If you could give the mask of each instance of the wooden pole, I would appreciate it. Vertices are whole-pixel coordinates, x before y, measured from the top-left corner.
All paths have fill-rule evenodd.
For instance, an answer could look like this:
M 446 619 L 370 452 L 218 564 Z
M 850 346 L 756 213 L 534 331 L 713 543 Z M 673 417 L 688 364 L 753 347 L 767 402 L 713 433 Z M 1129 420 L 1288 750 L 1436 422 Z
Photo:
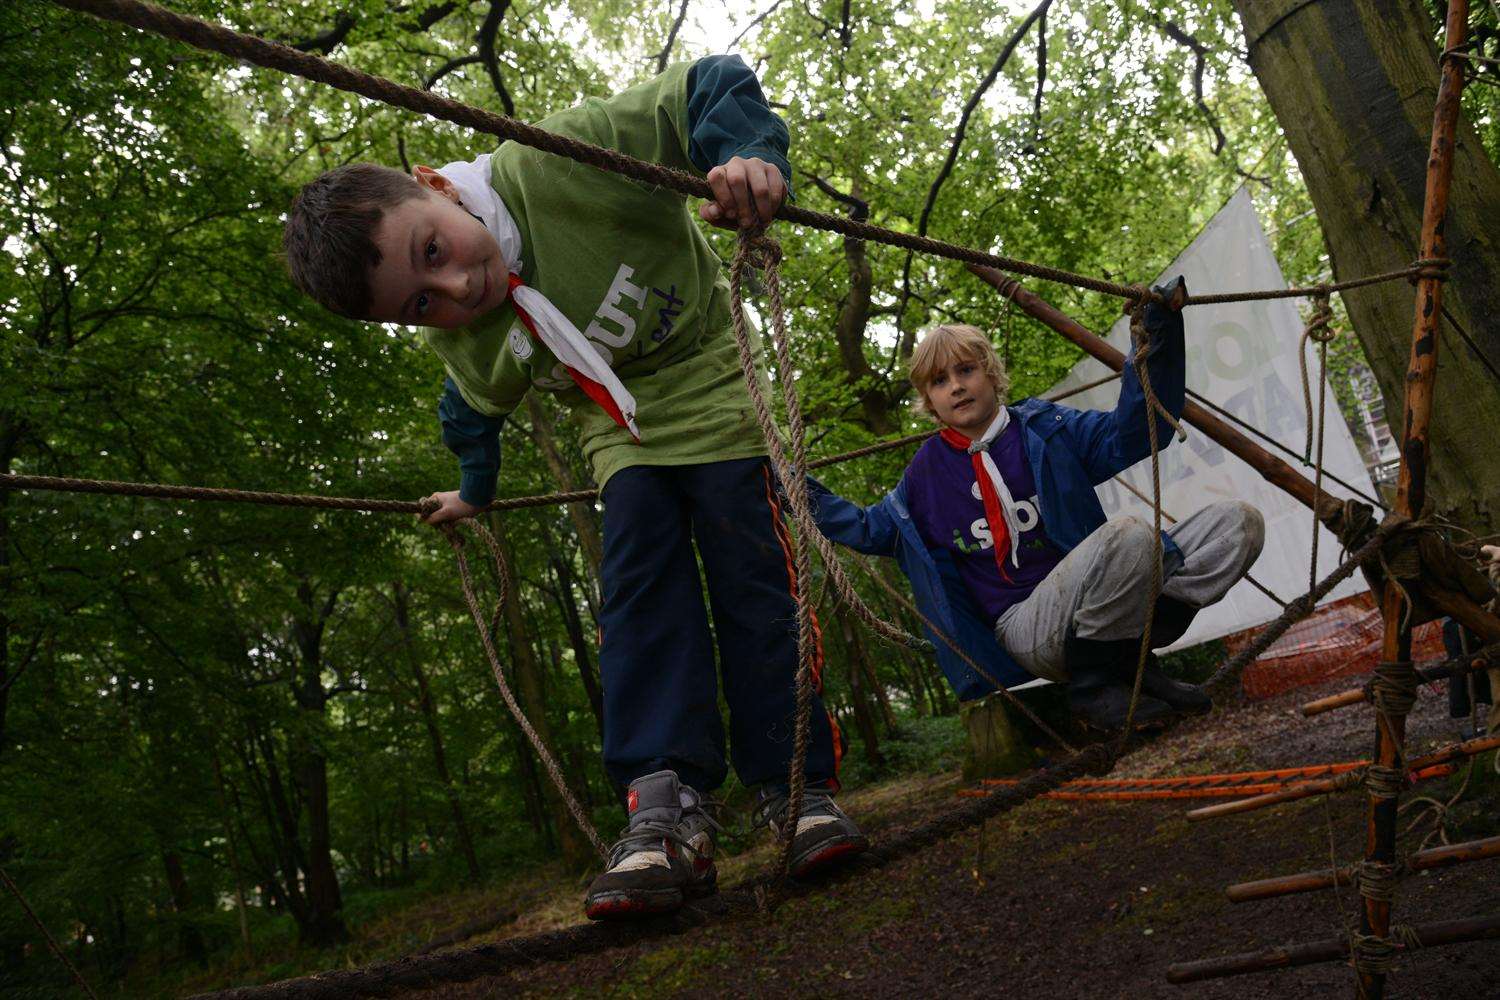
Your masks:
M 1168 982 L 1182 984 L 1249 973 L 1345 959 L 1349 953 L 1348 938 L 1338 937 L 1304 944 L 1281 946 L 1259 951 L 1170 965 L 1167 975 Z M 1500 939 L 1500 915 L 1496 915 L 1414 925 L 1411 930 L 1422 948 L 1477 940 Z M 1406 951 L 1407 945 L 1398 942 L 1397 951 Z
M 1184 405 L 1181 418 L 1250 466 L 1267 481 L 1317 513 L 1325 523 L 1341 512 L 1342 502 L 1317 486 L 1285 461 L 1272 454 L 1223 419 L 1190 399 Z M 968 265 L 968 269 L 1000 292 L 1022 310 L 1115 371 L 1124 369 L 1125 355 L 1064 312 L 1028 290 L 1002 271 L 979 265 Z M 1424 585 L 1417 586 L 1425 601 L 1444 614 L 1455 618 L 1487 642 L 1500 642 L 1500 618 L 1489 613 L 1465 596 Z
M 1465 676 L 1470 673 L 1487 668 L 1494 662 L 1500 662 L 1500 646 L 1489 646 L 1474 654 L 1453 658 L 1431 666 L 1418 669 L 1419 684 L 1428 684 L 1439 680 Z M 1331 695 L 1305 704 L 1299 709 L 1304 717 L 1311 717 L 1368 700 L 1368 692 L 1362 687 Z
M 1188 812 L 1185 817 L 1190 821 L 1197 821 L 1254 810 L 1285 802 L 1334 792 L 1347 787 L 1354 778 L 1343 775 L 1335 778 L 1295 783 L 1284 790 L 1237 801 L 1205 807 Z M 1408 761 L 1408 771 L 1420 777 L 1433 768 L 1500 747 L 1500 735 L 1492 735 L 1456 744 Z
M 1346 865 L 1334 870 L 1312 871 L 1236 884 L 1226 887 L 1226 894 L 1232 902 L 1247 902 L 1348 885 L 1355 881 L 1358 866 Z M 1472 861 L 1500 857 L 1500 836 L 1497 836 L 1418 852 L 1408 859 L 1407 868 L 1413 872 L 1452 866 Z
M 1408 367 L 1400 465 L 1395 510 L 1415 519 L 1423 513 L 1429 453 L 1429 434 L 1435 383 L 1443 282 L 1438 273 L 1418 279 L 1414 313 L 1412 346 Z M 1463 82 L 1463 64 L 1451 57 L 1439 60 L 1440 75 L 1429 154 L 1419 258 L 1435 262 L 1446 257 L 1445 219 L 1452 176 L 1453 150 Z M 1396 864 L 1399 794 L 1383 797 L 1372 787 L 1368 793 L 1365 862 L 1388 865 Z M 1393 579 L 1387 583 L 1381 606 L 1385 624 L 1382 650 L 1383 660 L 1404 662 L 1410 660 L 1411 635 L 1402 588 Z M 1398 767 L 1402 761 L 1406 719 L 1405 712 L 1377 712 L 1374 759 L 1379 767 Z M 1362 896 L 1361 934 L 1381 938 L 1389 937 L 1391 901 L 1387 894 L 1369 891 Z M 1445 51 L 1463 47 L 1467 29 L 1468 0 L 1448 0 Z M 1380 968 L 1363 966 L 1356 954 L 1357 996 L 1362 1000 L 1383 1000 L 1386 975 Z

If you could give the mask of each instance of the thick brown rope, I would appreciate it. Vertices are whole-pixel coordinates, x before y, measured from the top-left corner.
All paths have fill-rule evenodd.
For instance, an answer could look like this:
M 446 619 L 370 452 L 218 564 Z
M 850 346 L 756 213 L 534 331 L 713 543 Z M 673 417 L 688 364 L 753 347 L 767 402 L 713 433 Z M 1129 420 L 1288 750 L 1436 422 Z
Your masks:
M 408 957 L 355 969 L 340 970 L 269 984 L 200 995 L 199 1000 L 343 1000 L 351 996 L 390 996 L 444 983 L 463 982 L 629 946 L 702 927 L 707 921 L 743 918 L 759 913 L 767 880 L 760 875 L 687 906 L 676 915 L 625 923 L 594 922 L 450 952 Z M 1084 775 L 1108 774 L 1119 757 L 1109 748 L 1095 744 L 988 796 L 963 800 L 963 804 L 914 827 L 887 835 L 883 841 L 816 883 L 787 882 L 783 891 L 788 895 L 801 895 L 832 887 L 890 866 L 962 831 L 1015 808 Z
M 57 5 L 124 24 L 211 51 L 485 133 L 693 197 L 712 199 L 710 184 L 693 174 L 632 157 L 612 150 L 560 136 L 511 118 L 469 106 L 429 91 L 404 86 L 310 53 L 136 0 L 53 0 Z M 778 219 L 962 262 L 979 264 L 1131 300 L 1139 298 L 1140 288 L 878 226 L 850 218 L 784 204 L 777 213 Z M 1305 296 L 1307 289 L 1284 289 L 1189 297 L 1189 305 Z M 1421 276 L 1435 271 L 1435 261 L 1425 261 L 1401 270 L 1355 279 L 1328 287 L 1337 290 Z
M 68 971 L 81 990 L 93 1000 L 98 1000 L 97 994 L 60 947 L 50 932 L 33 910 L 18 887 L 4 869 L 0 866 L 0 880 L 17 901 L 29 920 L 42 936 L 51 952 Z
M 355 498 L 180 485 L 17 474 L 0 474 L 0 490 L 37 490 L 105 495 L 136 496 L 153 499 L 174 499 L 383 513 L 426 514 L 437 508 L 426 500 L 413 501 L 372 498 Z M 600 495 L 596 488 L 517 497 L 497 498 L 485 507 L 484 511 L 507 511 L 570 503 L 596 502 Z M 935 430 L 901 436 L 810 461 L 806 464 L 809 470 L 822 468 L 923 442 L 934 434 Z M 1043 397 L 1051 401 L 1058 401 L 1110 382 L 1120 377 L 1117 371 L 1099 379 Z
M 746 248 L 754 239 L 744 237 L 731 269 L 731 313 L 742 366 L 754 409 L 778 476 L 786 483 L 793 476 L 801 486 L 799 498 L 786 489 L 791 515 L 800 536 L 806 536 L 820 552 L 827 576 L 825 581 L 858 618 L 883 638 L 928 653 L 933 645 L 876 616 L 854 589 L 836 549 L 816 525 L 806 493 L 805 479 L 790 468 L 755 369 L 755 360 L 744 316 L 741 294 L 744 266 L 756 258 Z M 1071 752 L 1072 746 L 997 679 L 977 663 L 969 653 L 874 571 L 866 567 L 867 573 L 899 603 L 921 620 L 925 626 L 1000 694 L 1060 746 Z M 793 367 L 778 297 L 770 302 L 779 371 L 790 414 L 796 403 L 792 375 Z M 773 260 L 767 270 L 767 286 L 779 288 L 779 279 Z
M 820 533 L 811 516 L 806 477 L 805 428 L 795 384 L 779 276 L 780 246 L 771 238 L 742 231 L 733 262 L 731 282 L 732 323 L 748 388 L 755 399 L 755 408 L 768 452 L 774 454 L 781 477 L 781 486 L 798 529 L 793 543 L 798 637 L 798 667 L 795 680 L 794 737 L 792 756 L 789 765 L 787 803 L 781 826 L 782 846 L 776 868 L 778 884 L 790 875 L 793 847 L 804 801 L 806 757 L 811 736 L 811 708 L 819 650 L 811 601 L 811 538 Z M 781 446 L 780 435 L 766 405 L 750 349 L 742 298 L 744 270 L 748 264 L 764 272 L 770 306 L 772 339 L 787 417 L 791 454 L 789 461 Z
M 581 805 L 573 795 L 555 759 L 524 713 L 506 679 L 493 642 L 492 633 L 478 601 L 465 551 L 465 543 L 458 526 L 466 522 L 449 522 L 439 526 L 453 549 L 457 563 L 462 590 L 503 700 L 538 756 L 570 814 L 603 860 L 608 861 L 609 851 Z M 486 526 L 476 519 L 470 519 L 465 523 L 485 544 L 492 559 L 500 594 L 496 613 L 497 619 L 512 585 L 496 539 Z

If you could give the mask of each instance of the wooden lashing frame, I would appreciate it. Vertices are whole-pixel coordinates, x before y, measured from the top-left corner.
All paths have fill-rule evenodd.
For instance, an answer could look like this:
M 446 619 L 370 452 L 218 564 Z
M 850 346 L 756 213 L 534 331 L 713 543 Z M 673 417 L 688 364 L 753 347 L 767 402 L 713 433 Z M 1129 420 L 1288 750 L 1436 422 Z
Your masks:
M 1443 276 L 1432 272 L 1417 279 L 1412 345 L 1408 370 L 1395 512 L 1414 518 L 1420 517 L 1424 506 L 1429 455 L 1429 433 L 1436 375 L 1443 286 Z M 1464 46 L 1467 32 L 1468 0 L 1448 0 L 1444 48 L 1428 160 L 1419 258 L 1430 261 L 1446 257 L 1445 219 L 1453 170 L 1453 155 L 1464 77 L 1462 63 L 1446 54 Z M 1393 866 L 1397 863 L 1398 795 L 1380 795 L 1373 785 L 1368 791 L 1365 865 Z M 1383 661 L 1410 662 L 1411 632 L 1406 596 L 1396 579 L 1387 580 L 1381 606 L 1384 622 Z M 1401 768 L 1404 764 L 1405 713 L 1377 710 L 1374 761 L 1385 768 Z M 1391 900 L 1389 894 L 1375 894 L 1368 883 L 1362 883 L 1361 938 L 1389 939 L 1391 928 Z M 1361 961 L 1356 953 L 1357 996 L 1365 1000 L 1382 1000 L 1386 977 L 1384 969 Z
M 1429 266 L 1417 279 L 1413 337 L 1407 377 L 1396 513 L 1416 520 L 1424 505 L 1443 278 L 1440 268 Z M 1445 30 L 1446 38 L 1429 153 L 1420 250 L 1421 262 L 1441 261 L 1447 252 L 1443 225 L 1451 185 L 1454 144 L 1463 83 L 1462 64 L 1449 54 L 1463 46 L 1467 32 L 1468 0 L 1449 0 Z M 1280 458 L 1273 455 L 1208 410 L 1188 400 L 1182 418 L 1247 463 L 1271 483 L 1315 511 L 1322 522 L 1333 528 L 1340 519 L 1342 504 Z M 970 264 L 970 269 L 1015 304 L 1110 368 L 1121 369 L 1126 358 L 1116 348 L 997 269 Z M 1407 590 L 1436 611 L 1452 617 L 1490 643 L 1500 641 L 1500 621 L 1468 597 L 1428 581 L 1407 584 Z M 1370 795 L 1367 810 L 1366 864 L 1395 865 L 1398 799 Z M 1387 579 L 1381 605 L 1384 624 L 1383 660 L 1406 663 L 1411 655 L 1410 621 L 1401 584 Z M 1284 966 L 1277 957 L 1285 948 L 1261 954 L 1195 962 L 1191 979 L 1178 978 L 1174 967 L 1173 981 L 1186 981 Z M 1405 714 L 1378 712 L 1374 763 L 1391 769 L 1403 764 Z M 1390 939 L 1390 896 L 1366 895 L 1362 886 L 1361 939 Z M 1357 962 L 1357 996 L 1363 1000 L 1379 1000 L 1384 994 L 1385 971 Z M 1485 917 L 1483 935 L 1467 936 L 1467 925 L 1442 940 L 1470 940 L 1494 934 L 1494 920 Z M 1330 959 L 1352 954 L 1350 944 L 1321 948 Z

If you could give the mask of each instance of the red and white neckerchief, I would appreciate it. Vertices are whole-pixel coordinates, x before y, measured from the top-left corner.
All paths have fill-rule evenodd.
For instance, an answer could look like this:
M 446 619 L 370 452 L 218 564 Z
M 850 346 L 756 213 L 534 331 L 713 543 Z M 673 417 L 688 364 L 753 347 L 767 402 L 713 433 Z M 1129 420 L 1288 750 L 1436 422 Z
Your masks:
M 1002 576 L 1008 578 L 1006 559 L 1007 553 L 1013 566 L 1019 567 L 1019 557 L 1014 541 L 1019 538 L 1020 531 L 1015 502 L 988 450 L 993 441 L 1006 429 L 1010 420 L 1009 410 L 1002 404 L 995 418 L 981 436 L 972 440 L 956 430 L 946 427 L 940 433 L 942 440 L 954 448 L 967 452 L 970 456 L 994 544 L 994 555 Z
M 455 185 L 463 207 L 478 219 L 496 240 L 509 272 L 509 294 L 519 320 L 534 340 L 540 341 L 559 361 L 579 388 L 639 443 L 641 437 L 635 421 L 636 404 L 633 397 L 590 341 L 545 295 L 520 280 L 522 242 L 519 229 L 491 184 L 491 154 L 485 153 L 471 161 L 457 161 L 444 166 L 437 171 Z

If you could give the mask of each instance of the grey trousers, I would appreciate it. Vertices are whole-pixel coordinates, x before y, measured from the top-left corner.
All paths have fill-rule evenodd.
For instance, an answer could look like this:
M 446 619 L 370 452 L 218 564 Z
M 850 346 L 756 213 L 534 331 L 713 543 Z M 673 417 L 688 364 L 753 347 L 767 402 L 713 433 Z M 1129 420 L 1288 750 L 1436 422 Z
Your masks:
M 1109 520 L 1066 555 L 1028 598 L 1004 612 L 995 625 L 996 638 L 1019 664 L 1038 677 L 1064 683 L 1068 678 L 1063 645 L 1070 629 L 1082 639 L 1113 640 L 1141 636 L 1150 607 L 1150 578 L 1154 544 L 1152 524 L 1132 515 Z M 1241 501 L 1226 500 L 1210 504 L 1166 530 L 1183 554 L 1181 560 L 1167 566 L 1162 593 L 1198 608 L 1220 600 L 1245 574 L 1260 554 L 1264 541 L 1264 521 L 1258 509 Z

